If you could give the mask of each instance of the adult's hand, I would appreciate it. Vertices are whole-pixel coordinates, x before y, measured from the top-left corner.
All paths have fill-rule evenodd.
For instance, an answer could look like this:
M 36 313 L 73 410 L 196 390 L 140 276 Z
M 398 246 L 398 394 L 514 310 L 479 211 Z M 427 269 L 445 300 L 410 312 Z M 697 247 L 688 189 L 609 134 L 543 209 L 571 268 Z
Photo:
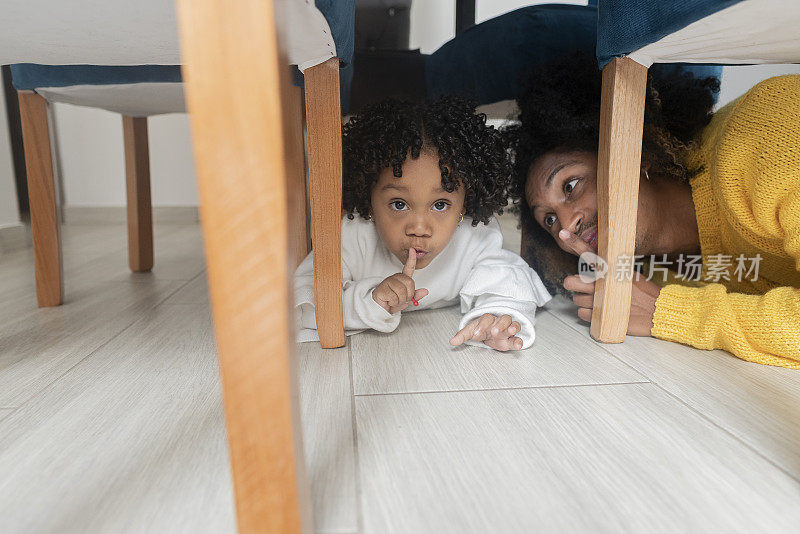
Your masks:
M 651 336 L 656 301 L 661 289 L 658 285 L 642 276 L 637 271 L 633 275 L 630 316 L 628 325 L 627 334 L 635 336 Z M 573 275 L 566 278 L 564 282 L 565 289 L 574 292 L 573 301 L 578 307 L 578 317 L 585 321 L 590 322 L 592 313 L 595 287 L 595 282 L 583 282 L 578 275 Z
M 579 256 L 585 252 L 594 252 L 594 249 L 589 244 L 584 241 L 576 234 L 562 228 L 558 234 L 558 238 L 561 242 L 564 249 L 578 256 Z

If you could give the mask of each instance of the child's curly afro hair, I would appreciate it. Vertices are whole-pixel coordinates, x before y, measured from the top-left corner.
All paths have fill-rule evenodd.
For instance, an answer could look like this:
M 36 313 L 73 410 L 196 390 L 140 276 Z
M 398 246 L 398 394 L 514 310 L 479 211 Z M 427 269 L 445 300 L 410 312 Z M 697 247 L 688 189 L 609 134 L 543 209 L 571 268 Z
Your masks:
M 493 126 L 487 126 L 485 114 L 476 114 L 474 103 L 455 97 L 443 97 L 435 101 L 423 104 L 394 100 L 387 100 L 364 109 L 343 126 L 343 206 L 351 220 L 356 212 L 365 219 L 370 219 L 370 199 L 372 189 L 382 169 L 392 167 L 394 177 L 402 177 L 402 165 L 408 156 L 417 159 L 422 150 L 437 149 L 443 189 L 451 193 L 461 185 L 465 188 L 465 215 L 473 217 L 473 226 L 482 221 L 485 225 L 494 213 L 501 213 L 507 202 L 507 195 L 512 173 L 510 158 L 500 134 Z

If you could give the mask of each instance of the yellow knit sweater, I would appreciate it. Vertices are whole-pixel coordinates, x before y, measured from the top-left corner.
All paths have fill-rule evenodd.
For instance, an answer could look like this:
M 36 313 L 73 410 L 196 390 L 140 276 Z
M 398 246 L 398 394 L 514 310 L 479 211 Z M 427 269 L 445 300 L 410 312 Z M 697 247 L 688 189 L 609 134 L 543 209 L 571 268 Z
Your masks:
M 742 359 L 760 363 L 800 369 L 800 76 L 790 75 L 770 79 L 760 83 L 743 96 L 718 111 L 704 131 L 698 148 L 692 155 L 692 163 L 702 165 L 703 169 L 691 182 L 703 260 L 702 279 L 716 281 L 699 287 L 671 284 L 663 287 L 657 300 L 652 335 L 662 339 L 684 343 L 703 349 L 723 349 Z M 755 273 L 735 272 L 740 253 L 746 259 L 761 255 L 756 281 L 751 281 Z M 729 280 L 710 271 L 714 263 L 727 273 Z M 745 267 L 753 268 L 752 262 L 745 260 Z

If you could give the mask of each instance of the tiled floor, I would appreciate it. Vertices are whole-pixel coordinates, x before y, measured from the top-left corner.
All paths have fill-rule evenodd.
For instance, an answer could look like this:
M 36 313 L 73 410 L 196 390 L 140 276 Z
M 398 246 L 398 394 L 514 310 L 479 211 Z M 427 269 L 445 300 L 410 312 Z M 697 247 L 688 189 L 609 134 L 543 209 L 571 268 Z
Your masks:
M 597 345 L 569 302 L 558 298 L 538 314 L 536 343 L 528 350 L 509 355 L 472 347 L 452 349 L 447 342 L 458 321 L 457 309 L 410 313 L 393 334 L 366 333 L 350 338 L 345 348 L 324 352 L 312 343 L 298 346 L 303 428 L 316 531 L 329 533 L 610 532 L 797 532 L 800 512 L 800 372 L 745 363 L 719 351 L 706 352 L 654 339 L 629 338 L 621 345 Z M 66 225 L 64 243 L 67 302 L 60 308 L 41 310 L 34 305 L 31 251 L 20 251 L 0 258 L 0 533 L 186 532 L 231 533 L 235 528 L 228 456 L 207 298 L 199 228 L 195 225 L 159 225 L 156 230 L 156 269 L 149 275 L 128 273 L 124 225 Z M 518 247 L 513 221 L 506 221 L 508 247 Z

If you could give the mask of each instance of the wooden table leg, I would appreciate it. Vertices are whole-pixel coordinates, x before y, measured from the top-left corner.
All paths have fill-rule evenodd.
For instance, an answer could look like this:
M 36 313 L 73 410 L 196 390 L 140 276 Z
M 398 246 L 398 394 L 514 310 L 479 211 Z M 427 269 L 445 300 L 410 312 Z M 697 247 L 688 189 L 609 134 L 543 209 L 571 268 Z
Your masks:
M 288 167 L 289 171 L 288 177 L 290 229 L 290 250 L 294 260 L 291 265 L 296 268 L 307 255 L 309 250 L 308 239 L 307 198 L 305 154 L 303 104 L 303 92 L 301 87 L 290 86 L 288 90 L 287 98 L 289 105 L 284 108 L 287 127 L 287 148 L 290 160 Z
M 153 266 L 153 237 L 148 136 L 146 117 L 123 116 L 123 126 L 126 174 L 127 213 L 129 265 L 132 272 L 149 272 Z
M 310 185 L 312 246 L 314 255 L 315 312 L 318 333 L 322 348 L 333 348 L 343 346 L 345 342 L 343 319 L 341 280 L 341 225 L 342 167 L 341 115 L 338 58 L 332 58 L 321 64 L 305 70 L 305 87 Z
M 63 272 L 55 187 L 46 100 L 41 96 L 31 91 L 19 91 L 18 94 L 26 164 L 34 254 L 34 258 L 37 300 L 40 307 L 59 306 L 63 301 Z
M 608 274 L 596 282 L 590 333 L 593 338 L 602 342 L 616 343 L 624 341 L 630 316 L 631 278 L 627 276 L 617 277 L 618 258 L 631 257 L 630 266 L 634 254 L 640 170 L 647 68 L 628 58 L 615 58 L 603 70 L 597 182 L 598 210 L 598 254 L 608 262 Z
M 178 18 L 187 104 L 191 123 L 210 293 L 223 386 L 239 531 L 290 534 L 312 530 L 298 410 L 288 244 L 287 156 L 282 96 L 287 64 L 278 47 L 273 0 L 240 0 L 232 3 L 213 0 L 177 0 Z

